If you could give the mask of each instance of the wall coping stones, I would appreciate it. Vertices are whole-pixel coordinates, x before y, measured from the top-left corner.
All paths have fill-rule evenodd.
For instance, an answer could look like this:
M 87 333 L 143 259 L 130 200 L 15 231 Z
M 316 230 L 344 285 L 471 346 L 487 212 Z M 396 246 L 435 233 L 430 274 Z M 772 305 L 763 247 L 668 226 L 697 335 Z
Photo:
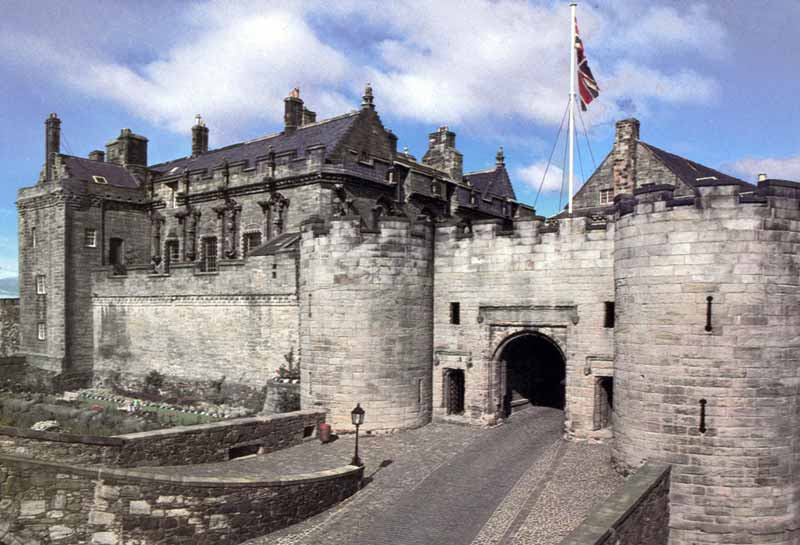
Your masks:
M 189 486 L 209 488 L 225 488 L 229 487 L 252 488 L 278 487 L 327 481 L 347 476 L 354 476 L 363 477 L 364 467 L 349 465 L 310 473 L 282 476 L 277 478 L 265 479 L 253 477 L 219 478 L 203 476 L 201 477 L 153 473 L 136 470 L 113 468 L 91 468 L 10 455 L 0 454 L 0 467 L 6 462 L 49 468 L 85 476 L 92 479 L 101 480 L 113 477 L 123 479 L 150 482 L 177 483 Z
M 113 436 L 110 437 L 63 433 L 59 432 L 38 431 L 4 426 L 0 428 L 0 436 L 7 436 L 67 443 L 76 443 L 106 446 L 114 446 L 116 447 L 125 445 L 125 440 L 119 437 Z
M 325 412 L 309 409 L 287 413 L 265 416 L 246 417 L 190 426 L 181 426 L 156 430 L 113 436 L 122 440 L 138 440 L 157 437 L 161 438 L 171 436 L 175 436 L 190 433 L 197 433 L 234 426 L 239 426 L 249 424 L 261 424 L 281 421 L 304 416 L 313 416 L 317 414 L 325 414 Z
M 621 491 L 610 497 L 599 507 L 592 511 L 585 521 L 562 541 L 558 545 L 601 545 L 612 542 L 607 540 L 616 535 L 616 530 L 645 500 L 655 488 L 670 476 L 671 466 L 647 462 L 627 479 Z

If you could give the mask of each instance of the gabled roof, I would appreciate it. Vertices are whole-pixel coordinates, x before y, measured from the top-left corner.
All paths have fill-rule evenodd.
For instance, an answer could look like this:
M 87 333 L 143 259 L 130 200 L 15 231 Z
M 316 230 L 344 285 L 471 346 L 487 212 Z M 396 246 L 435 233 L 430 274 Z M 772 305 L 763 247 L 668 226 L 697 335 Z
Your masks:
M 680 179 L 685 183 L 691 187 L 695 187 L 698 183 L 712 181 L 739 184 L 750 187 L 753 185 L 742 180 L 682 157 L 671 153 L 641 141 L 638 142 L 654 154 L 658 160 L 662 163 Z
M 304 154 L 307 147 L 318 145 L 326 146 L 326 154 L 330 154 L 352 126 L 360 113 L 353 112 L 340 116 L 302 126 L 290 132 L 283 132 L 213 150 L 195 157 L 187 157 L 151 166 L 150 169 L 165 175 L 191 170 L 210 170 L 220 165 L 224 159 L 231 163 L 247 161 L 254 165 L 256 158 L 267 156 L 270 146 L 276 154 L 288 152 L 297 152 L 299 156 Z
M 515 193 L 506 169 L 502 166 L 498 166 L 493 169 L 473 172 L 464 174 L 464 179 L 481 192 L 485 196 L 493 195 L 516 200 Z
M 63 160 L 69 177 L 89 182 L 93 182 L 93 176 L 100 176 L 104 178 L 110 186 L 126 188 L 139 188 L 140 185 L 137 179 L 127 170 L 123 167 L 112 163 L 102 162 L 84 158 L 66 155 L 61 154 Z

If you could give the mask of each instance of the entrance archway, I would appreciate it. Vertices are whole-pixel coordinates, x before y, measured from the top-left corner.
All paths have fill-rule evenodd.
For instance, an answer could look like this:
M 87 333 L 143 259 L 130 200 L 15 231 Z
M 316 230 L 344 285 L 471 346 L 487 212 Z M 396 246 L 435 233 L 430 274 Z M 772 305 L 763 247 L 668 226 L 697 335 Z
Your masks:
M 504 412 L 507 416 L 517 409 L 530 405 L 549 407 L 563 410 L 565 406 L 565 391 L 566 365 L 564 356 L 558 346 L 550 338 L 534 333 L 523 333 L 508 340 L 502 348 L 499 359 L 505 362 L 506 375 L 505 380 L 506 387 L 504 397 Z

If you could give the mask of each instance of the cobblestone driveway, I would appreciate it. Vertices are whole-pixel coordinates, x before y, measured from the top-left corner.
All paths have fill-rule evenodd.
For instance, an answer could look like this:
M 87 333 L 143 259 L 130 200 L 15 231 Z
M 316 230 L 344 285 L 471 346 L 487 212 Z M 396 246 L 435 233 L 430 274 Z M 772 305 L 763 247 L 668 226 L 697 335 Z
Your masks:
M 338 506 L 297 525 L 247 542 L 252 545 L 554 545 L 583 519 L 590 509 L 615 489 L 622 481 L 609 469 L 607 448 L 581 443 L 566 443 L 561 440 L 563 413 L 551 409 L 532 408 L 516 414 L 503 426 L 490 429 L 479 429 L 451 424 L 433 424 L 420 429 L 389 436 L 363 437 L 361 443 L 368 481 L 364 489 Z M 283 466 L 296 473 L 346 463 L 352 455 L 353 441 L 348 436 L 328 445 L 304 445 L 269 455 L 270 467 Z M 265 464 L 266 458 L 259 457 L 241 462 Z

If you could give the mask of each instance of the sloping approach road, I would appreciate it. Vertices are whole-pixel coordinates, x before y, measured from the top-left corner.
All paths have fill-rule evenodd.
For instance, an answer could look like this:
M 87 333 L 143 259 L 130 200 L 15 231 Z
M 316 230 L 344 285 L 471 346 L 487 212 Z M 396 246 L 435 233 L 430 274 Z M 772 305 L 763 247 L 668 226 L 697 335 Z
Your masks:
M 393 436 L 366 437 L 362 443 L 368 483 L 361 491 L 338 506 L 292 527 L 249 541 L 247 545 L 506 545 L 528 544 L 539 545 L 560 537 L 579 524 L 590 508 L 615 488 L 618 483 L 608 470 L 576 485 L 580 509 L 566 516 L 544 517 L 546 528 L 539 528 L 538 514 L 540 496 L 555 493 L 561 485 L 553 486 L 553 480 L 569 478 L 576 468 L 558 468 L 562 459 L 577 458 L 570 463 L 584 464 L 585 450 L 597 459 L 591 464 L 603 466 L 602 446 L 578 445 L 562 442 L 563 412 L 552 409 L 533 407 L 513 415 L 505 425 L 489 429 L 479 429 L 451 424 L 435 424 Z M 344 455 L 353 443 L 345 439 L 334 442 Z M 548 503 L 566 502 L 567 512 L 572 498 L 547 498 Z M 588 486 L 594 490 L 586 497 L 582 492 Z

